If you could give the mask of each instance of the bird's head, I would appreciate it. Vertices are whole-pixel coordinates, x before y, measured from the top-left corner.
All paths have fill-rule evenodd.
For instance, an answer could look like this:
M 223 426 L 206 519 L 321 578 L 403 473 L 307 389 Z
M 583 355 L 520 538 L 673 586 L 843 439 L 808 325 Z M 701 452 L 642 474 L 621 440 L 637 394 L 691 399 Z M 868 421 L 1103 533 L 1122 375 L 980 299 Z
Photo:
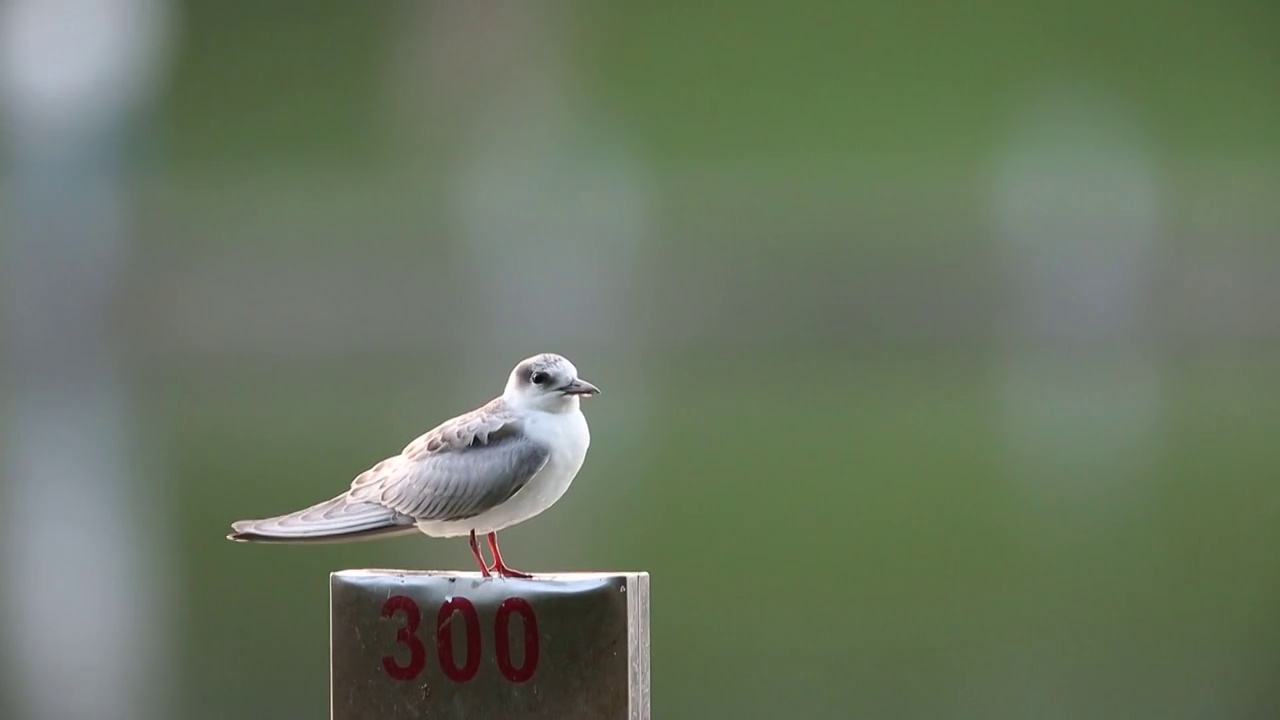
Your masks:
M 514 407 L 539 410 L 547 412 L 566 412 L 577 408 L 581 397 L 594 395 L 600 392 L 594 385 L 578 377 L 577 368 L 565 357 L 550 353 L 544 353 L 522 360 L 511 372 L 503 396 L 506 401 Z

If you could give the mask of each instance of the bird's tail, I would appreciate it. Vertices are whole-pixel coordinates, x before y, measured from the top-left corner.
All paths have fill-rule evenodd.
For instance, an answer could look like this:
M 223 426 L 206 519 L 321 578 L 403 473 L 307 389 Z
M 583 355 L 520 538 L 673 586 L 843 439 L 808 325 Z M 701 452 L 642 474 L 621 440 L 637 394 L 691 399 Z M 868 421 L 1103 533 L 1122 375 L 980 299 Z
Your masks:
M 332 499 L 289 514 L 264 519 L 236 521 L 227 539 L 245 542 L 303 543 L 337 542 L 372 538 L 412 532 L 416 530 L 412 519 L 386 507 L 366 502 L 352 502 L 344 494 Z

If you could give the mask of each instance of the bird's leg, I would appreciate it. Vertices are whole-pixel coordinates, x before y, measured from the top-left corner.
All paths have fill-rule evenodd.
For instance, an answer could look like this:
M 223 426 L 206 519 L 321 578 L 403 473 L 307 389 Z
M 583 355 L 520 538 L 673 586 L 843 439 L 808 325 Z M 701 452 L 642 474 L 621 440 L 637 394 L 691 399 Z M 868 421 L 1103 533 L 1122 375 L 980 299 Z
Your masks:
M 487 535 L 489 545 L 494 558 L 494 565 L 489 569 L 495 572 L 500 576 L 523 578 L 531 578 L 532 575 L 512 569 L 505 565 L 498 548 L 496 532 L 489 532 Z
M 480 549 L 477 537 L 474 528 L 470 533 L 469 542 L 471 550 L 477 562 L 481 572 L 484 577 L 490 577 L 490 573 Z

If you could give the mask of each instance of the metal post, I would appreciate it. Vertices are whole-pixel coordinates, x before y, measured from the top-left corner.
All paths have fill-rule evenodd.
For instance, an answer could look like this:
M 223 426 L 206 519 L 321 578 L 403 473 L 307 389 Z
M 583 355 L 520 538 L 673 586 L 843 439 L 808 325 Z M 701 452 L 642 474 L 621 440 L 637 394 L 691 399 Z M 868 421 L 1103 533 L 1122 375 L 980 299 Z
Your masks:
M 331 720 L 407 720 L 411 718 L 507 720 L 649 720 L 649 578 L 647 573 L 596 574 L 574 573 L 540 576 L 536 579 L 482 578 L 478 573 L 348 570 L 331 574 Z

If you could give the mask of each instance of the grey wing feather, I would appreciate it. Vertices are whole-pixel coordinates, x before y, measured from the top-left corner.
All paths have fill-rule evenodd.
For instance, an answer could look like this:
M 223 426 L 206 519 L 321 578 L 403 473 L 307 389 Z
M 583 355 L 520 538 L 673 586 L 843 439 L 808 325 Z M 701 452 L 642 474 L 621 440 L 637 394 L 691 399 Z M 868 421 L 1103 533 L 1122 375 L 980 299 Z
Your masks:
M 507 412 L 500 400 L 443 424 L 410 444 L 400 456 L 383 461 L 355 479 L 348 494 L 350 501 L 374 503 L 417 520 L 432 521 L 462 520 L 492 509 L 517 493 L 545 466 L 550 455 L 549 448 L 531 440 L 521 432 L 519 421 Z
M 244 520 L 233 523 L 230 539 L 244 541 L 311 542 L 326 540 L 345 540 L 415 531 L 412 520 L 390 508 L 372 503 L 353 502 L 343 495 L 289 514 L 257 520 Z

